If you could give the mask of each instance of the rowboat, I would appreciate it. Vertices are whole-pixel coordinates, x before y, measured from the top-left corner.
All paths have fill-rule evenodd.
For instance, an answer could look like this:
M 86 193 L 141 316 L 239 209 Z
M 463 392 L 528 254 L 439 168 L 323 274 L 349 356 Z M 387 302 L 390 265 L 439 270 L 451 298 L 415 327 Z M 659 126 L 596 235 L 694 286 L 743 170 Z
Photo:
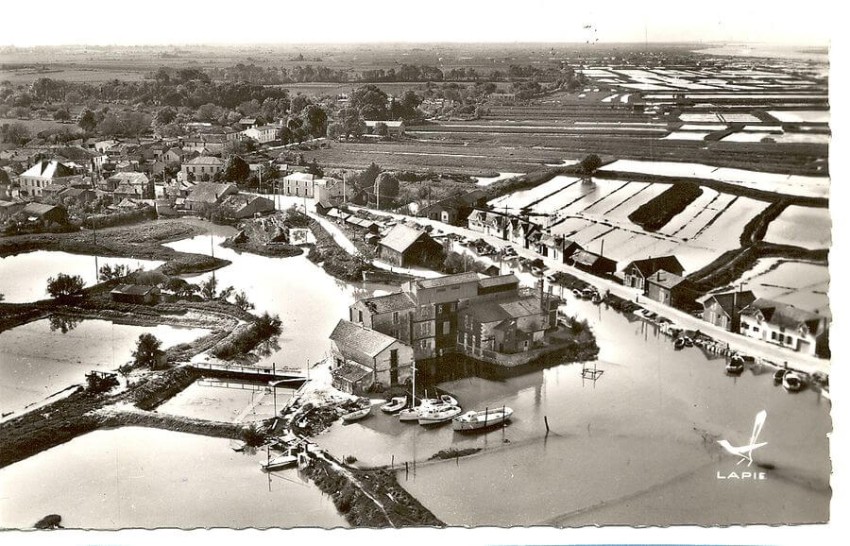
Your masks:
M 383 412 L 392 414 L 399 411 L 404 408 L 407 402 L 407 397 L 393 397 L 390 401 L 379 407 Z
M 440 396 L 440 401 L 444 404 L 448 405 L 449 406 L 455 406 L 459 405 L 457 399 L 449 395 L 445 394 Z
M 469 411 L 457 417 L 452 420 L 452 428 L 456 431 L 472 431 L 479 430 L 499 425 L 510 419 L 513 413 L 512 409 L 508 407 L 504 407 L 491 410 L 487 409 L 483 411 Z
M 343 415 L 342 416 L 343 421 L 352 422 L 361 419 L 365 417 L 369 414 L 371 410 L 371 406 L 367 406 Z
M 231 449 L 236 452 L 240 452 L 244 450 L 246 446 L 246 442 L 239 440 L 231 440 L 229 444 Z
M 790 371 L 785 374 L 782 380 L 783 387 L 790 392 L 797 392 L 801 390 L 804 385 L 802 377 L 798 374 Z
M 725 368 L 727 373 L 737 375 L 743 372 L 744 368 L 744 359 L 739 355 L 733 355 L 730 359 Z
M 781 383 L 784 378 L 784 376 L 788 373 L 788 369 L 780 368 L 775 371 L 773 376 L 775 384 L 776 383 Z
M 418 420 L 419 424 L 425 426 L 443 423 L 451 420 L 459 415 L 463 410 L 458 406 L 438 406 L 425 410 L 421 411 Z

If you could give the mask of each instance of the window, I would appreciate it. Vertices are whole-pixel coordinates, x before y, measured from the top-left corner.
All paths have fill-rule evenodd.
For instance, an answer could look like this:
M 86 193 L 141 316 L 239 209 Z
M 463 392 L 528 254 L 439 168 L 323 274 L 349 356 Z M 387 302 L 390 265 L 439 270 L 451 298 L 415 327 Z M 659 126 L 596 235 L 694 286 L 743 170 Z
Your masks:
M 448 321 L 444 321 L 442 327 L 443 325 L 443 329 L 442 333 L 445 335 L 449 334 L 451 330 L 451 323 Z
M 363 314 L 361 310 L 358 310 L 358 322 L 362 323 L 363 321 Z
M 754 326 L 753 325 L 752 330 L 754 333 L 758 333 L 760 331 L 759 328 L 760 327 Z
M 393 323 L 397 324 L 399 321 L 399 313 L 397 312 L 393 312 Z

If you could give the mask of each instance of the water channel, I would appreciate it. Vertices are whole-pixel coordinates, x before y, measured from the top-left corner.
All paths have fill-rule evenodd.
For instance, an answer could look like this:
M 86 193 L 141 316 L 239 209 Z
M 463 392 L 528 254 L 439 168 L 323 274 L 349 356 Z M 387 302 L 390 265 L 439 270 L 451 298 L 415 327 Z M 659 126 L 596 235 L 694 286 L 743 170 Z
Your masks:
M 692 347 L 678 352 L 656 326 L 568 296 L 565 311 L 588 319 L 601 348 L 597 367 L 604 372 L 596 382 L 581 379 L 581 364 L 562 365 L 503 380 L 461 374 L 439 386 L 455 394 L 467 410 L 510 405 L 516 414 L 508 427 L 468 437 L 445 426 L 429 430 L 379 413 L 352 425 L 337 423 L 315 440 L 340 458 L 351 454 L 364 466 L 416 461 L 415 471 L 399 473 L 400 482 L 440 518 L 452 525 L 736 523 L 821 521 L 829 518 L 829 401 L 810 390 L 791 395 L 773 383 L 770 371 L 751 368 L 738 378 L 725 375 L 723 360 Z M 230 452 L 220 440 L 131 428 L 91 434 L 0 470 L 0 489 L 8 493 L 0 506 L 2 525 L 27 526 L 46 513 L 61 513 L 70 526 L 257 525 L 338 525 L 341 519 L 313 485 L 308 493 L 281 483 L 280 505 L 273 511 L 262 500 L 268 488 L 256 462 Z M 335 280 L 302 256 L 275 260 L 217 247 L 233 230 L 215 227 L 213 234 L 168 244 L 178 250 L 208 253 L 213 243 L 215 255 L 234 263 L 215 272 L 220 287 L 231 285 L 246 292 L 259 311 L 277 312 L 284 323 L 279 347 L 263 360 L 285 366 L 318 361 L 329 351 L 328 335 L 354 299 L 388 291 L 392 287 L 353 285 Z M 767 473 L 763 481 L 734 481 L 717 477 L 748 468 L 718 447 L 717 439 L 741 446 L 748 442 L 757 411 L 768 412 L 760 440 L 768 443 L 754 453 L 755 469 Z M 213 391 L 186 391 L 161 407 L 159 411 L 229 420 L 245 398 L 215 406 Z M 426 462 L 432 454 L 450 447 L 481 447 L 481 453 L 451 461 Z M 176 482 L 185 505 L 159 504 Z M 61 474 L 68 483 L 44 485 L 43 475 Z M 105 468 L 81 461 L 109 459 Z M 268 399 L 256 406 L 265 414 Z M 91 507 L 110 504 L 102 513 Z M 298 494 L 314 499 L 302 503 Z M 118 495 L 114 475 L 120 475 Z M 551 428 L 547 437 L 544 416 Z M 148 434 L 163 434 L 154 441 Z

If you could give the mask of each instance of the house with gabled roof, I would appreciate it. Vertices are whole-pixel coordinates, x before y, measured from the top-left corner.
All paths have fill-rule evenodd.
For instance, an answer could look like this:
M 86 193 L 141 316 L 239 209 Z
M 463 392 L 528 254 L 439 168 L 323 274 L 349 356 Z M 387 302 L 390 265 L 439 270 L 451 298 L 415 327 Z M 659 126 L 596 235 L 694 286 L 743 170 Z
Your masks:
M 183 163 L 181 169 L 185 178 L 189 178 L 190 174 L 195 180 L 202 180 L 205 176 L 211 179 L 217 174 L 224 170 L 225 163 L 222 159 L 214 156 L 202 155 Z
M 608 276 L 613 275 L 616 270 L 616 263 L 615 261 L 600 255 L 586 250 L 578 250 L 572 254 L 566 263 L 584 271 L 589 272 L 598 276 Z
M 684 272 L 683 266 L 675 256 L 670 255 L 668 256 L 651 257 L 644 259 L 632 261 L 623 270 L 625 286 L 642 290 L 645 295 L 648 292 L 647 279 L 658 271 L 663 270 L 678 276 L 683 276 Z
M 203 210 L 208 207 L 212 206 L 219 205 L 228 197 L 238 193 L 238 189 L 234 184 L 226 183 L 221 183 L 201 182 L 192 187 L 184 202 L 184 206 L 189 210 Z
M 379 242 L 378 256 L 382 260 L 394 266 L 402 267 L 426 264 L 443 253 L 442 245 L 430 237 L 428 233 L 423 230 L 417 229 L 401 224 L 397 224 Z
M 385 334 L 342 318 L 337 324 L 330 336 L 334 364 L 331 372 L 334 386 L 341 390 L 355 394 L 362 394 L 374 388 L 378 382 L 385 387 L 403 384 L 411 377 L 413 366 L 413 349 L 406 343 Z
M 79 182 L 81 178 L 73 169 L 56 160 L 41 160 L 36 163 L 19 176 L 20 191 L 30 197 L 39 197 L 43 195 L 43 189 L 50 185 L 68 186 L 75 182 Z
M 696 300 L 703 305 L 702 319 L 727 331 L 738 332 L 740 328 L 740 312 L 756 300 L 755 294 L 749 290 L 744 291 L 735 291 L 723 293 L 710 294 Z
M 759 298 L 742 310 L 740 318 L 740 333 L 748 337 L 761 340 L 795 351 L 824 358 L 829 358 L 829 318 L 823 315 L 803 310 L 786 303 Z
M 649 298 L 666 305 L 681 309 L 689 309 L 693 307 L 699 294 L 694 285 L 685 278 L 679 275 L 660 269 L 646 279 L 647 290 L 646 293 Z

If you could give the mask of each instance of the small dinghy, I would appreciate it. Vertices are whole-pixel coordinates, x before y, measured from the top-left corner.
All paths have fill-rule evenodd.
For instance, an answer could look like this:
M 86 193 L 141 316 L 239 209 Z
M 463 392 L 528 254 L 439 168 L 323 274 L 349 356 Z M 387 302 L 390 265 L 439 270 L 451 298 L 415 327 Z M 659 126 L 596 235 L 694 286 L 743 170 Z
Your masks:
M 268 471 L 277 470 L 297 465 L 298 461 L 298 457 L 290 452 L 273 458 L 270 458 L 265 461 L 261 461 L 260 463 L 263 470 Z
M 798 374 L 789 370 L 784 376 L 782 380 L 783 387 L 790 392 L 797 392 L 801 390 L 804 385 L 803 378 Z
M 733 355 L 730 359 L 725 368 L 727 373 L 735 375 L 738 375 L 742 373 L 744 369 L 744 359 L 739 355 Z
M 407 397 L 394 397 L 388 402 L 380 406 L 381 411 L 392 414 L 397 412 L 403 409 L 407 402 Z
M 450 406 L 455 406 L 459 405 L 457 399 L 447 394 L 445 394 L 440 396 L 440 399 L 443 404 Z
M 775 383 L 782 383 L 783 380 L 788 371 L 787 369 L 781 368 L 782 369 L 777 369 L 774 373 L 773 378 Z
M 351 422 L 359 420 L 364 418 L 370 414 L 371 410 L 371 405 L 351 412 L 347 413 L 342 416 L 343 421 L 347 422 Z

